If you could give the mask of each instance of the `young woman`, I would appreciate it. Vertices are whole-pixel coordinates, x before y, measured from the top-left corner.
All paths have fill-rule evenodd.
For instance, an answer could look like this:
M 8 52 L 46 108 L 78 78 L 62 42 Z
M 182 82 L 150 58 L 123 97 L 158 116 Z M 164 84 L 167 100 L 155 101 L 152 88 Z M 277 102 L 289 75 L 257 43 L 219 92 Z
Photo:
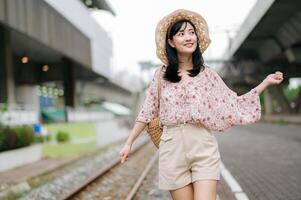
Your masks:
M 211 200 L 216 199 L 217 183 L 220 178 L 220 155 L 217 141 L 212 131 L 224 131 L 235 125 L 249 124 L 258 121 L 261 117 L 261 108 L 259 94 L 269 85 L 282 83 L 283 78 L 282 73 L 278 72 L 268 75 L 259 85 L 243 95 L 239 96 L 227 86 L 215 71 L 204 65 L 202 54 L 209 45 L 211 41 L 209 37 L 207 24 L 203 17 L 197 13 L 187 10 L 181 9 L 173 12 L 162 19 L 157 25 L 156 32 L 157 55 L 164 64 L 162 68 L 157 69 L 148 89 L 146 98 L 137 118 L 131 134 L 120 152 L 120 158 L 122 163 L 127 160 L 133 143 L 149 122 L 159 114 L 160 118 L 160 125 L 164 129 L 160 139 L 159 152 L 159 189 L 169 190 L 173 199 L 187 200 L 192 199 L 198 199 Z M 158 98 L 157 85 L 160 78 L 161 94 Z

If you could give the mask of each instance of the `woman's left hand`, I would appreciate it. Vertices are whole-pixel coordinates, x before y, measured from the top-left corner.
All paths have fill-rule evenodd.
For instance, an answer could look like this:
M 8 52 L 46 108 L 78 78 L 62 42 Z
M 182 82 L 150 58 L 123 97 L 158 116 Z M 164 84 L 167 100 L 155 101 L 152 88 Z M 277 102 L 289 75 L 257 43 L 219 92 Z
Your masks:
M 278 71 L 274 72 L 276 73 L 270 74 L 266 77 L 264 81 L 265 81 L 267 85 L 273 85 L 280 84 L 283 80 L 283 76 L 282 72 Z

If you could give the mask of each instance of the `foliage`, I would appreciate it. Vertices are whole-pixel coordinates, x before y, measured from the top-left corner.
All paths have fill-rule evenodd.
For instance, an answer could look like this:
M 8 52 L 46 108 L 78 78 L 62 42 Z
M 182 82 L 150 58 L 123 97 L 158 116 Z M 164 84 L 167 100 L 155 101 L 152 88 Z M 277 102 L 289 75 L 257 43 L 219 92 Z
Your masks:
M 56 135 L 56 138 L 57 142 L 68 142 L 70 139 L 69 133 L 62 131 L 58 131 Z
M 40 143 L 49 142 L 51 140 L 51 136 L 49 135 L 43 136 L 45 135 L 36 135 L 34 139 L 34 143 Z
M 291 101 L 295 100 L 295 99 L 301 91 L 301 85 L 295 88 L 290 89 L 287 87 L 284 88 L 284 93 L 288 100 Z
M 8 103 L 7 102 L 3 104 L 0 104 L 0 126 L 1 124 L 1 120 L 4 114 L 8 109 Z
M 23 147 L 28 146 L 34 141 L 34 132 L 31 126 L 26 125 L 13 127 L 5 126 L 1 126 L 0 124 L 0 152 L 3 151 L 19 148 Z

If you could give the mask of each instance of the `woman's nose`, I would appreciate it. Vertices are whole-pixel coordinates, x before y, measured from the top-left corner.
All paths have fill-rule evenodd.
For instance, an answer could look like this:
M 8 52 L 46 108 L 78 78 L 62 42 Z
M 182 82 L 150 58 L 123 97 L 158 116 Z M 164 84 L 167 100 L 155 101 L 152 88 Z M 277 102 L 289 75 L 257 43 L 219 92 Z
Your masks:
M 192 40 L 190 36 L 187 36 L 184 41 L 185 41 L 185 43 L 193 41 Z
M 192 41 L 192 36 L 188 34 L 186 34 L 184 38 L 185 42 L 189 42 Z

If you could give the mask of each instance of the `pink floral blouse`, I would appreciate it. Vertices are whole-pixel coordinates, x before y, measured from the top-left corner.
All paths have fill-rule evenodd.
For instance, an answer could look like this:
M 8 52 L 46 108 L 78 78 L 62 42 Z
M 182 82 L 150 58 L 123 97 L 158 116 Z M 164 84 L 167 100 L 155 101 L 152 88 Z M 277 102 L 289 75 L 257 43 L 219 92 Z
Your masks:
M 261 117 L 261 106 L 258 91 L 254 88 L 245 94 L 239 96 L 226 85 L 216 71 L 206 66 L 204 70 L 190 80 L 185 82 L 181 81 L 177 83 L 170 82 L 161 78 L 160 111 L 158 107 L 157 79 L 159 74 L 160 68 L 156 69 L 155 74 L 147 90 L 146 97 L 139 113 L 135 121 L 147 123 L 159 114 L 160 114 L 160 126 L 182 123 L 203 124 L 206 128 L 210 130 L 222 132 L 235 125 L 249 124 L 258 121 Z

